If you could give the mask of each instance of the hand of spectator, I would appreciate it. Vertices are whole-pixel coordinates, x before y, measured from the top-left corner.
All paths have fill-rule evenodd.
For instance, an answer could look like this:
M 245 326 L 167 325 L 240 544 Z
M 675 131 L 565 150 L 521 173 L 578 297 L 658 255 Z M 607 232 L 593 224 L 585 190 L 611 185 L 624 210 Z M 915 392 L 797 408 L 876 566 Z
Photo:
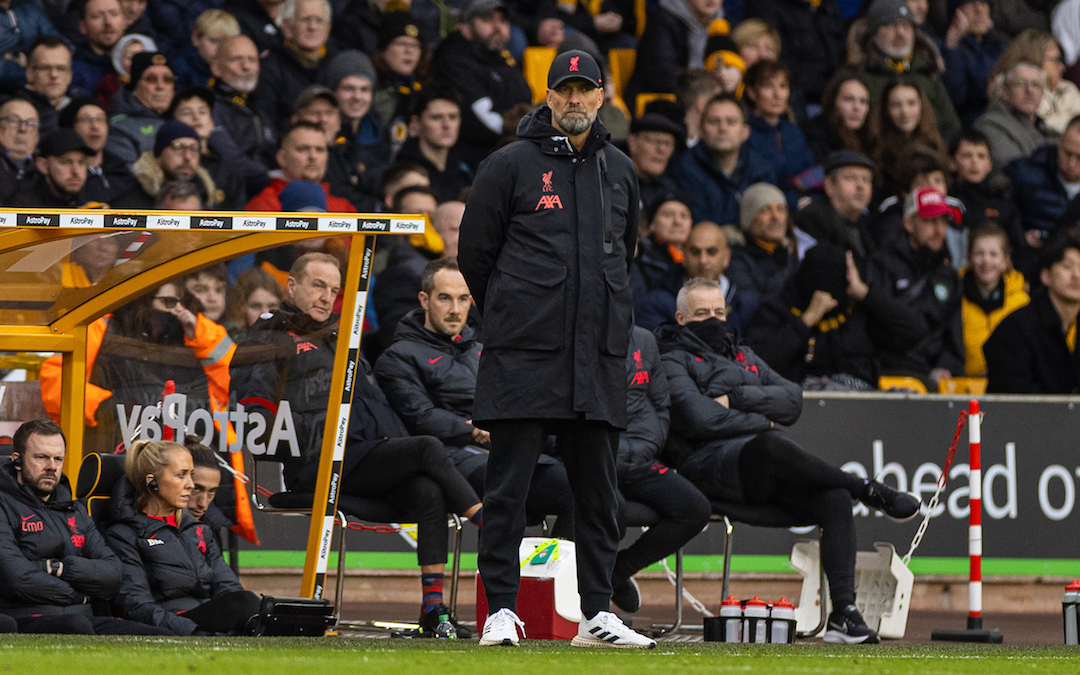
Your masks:
M 942 380 L 951 378 L 951 373 L 949 370 L 941 368 L 936 368 L 931 371 L 929 375 L 931 380 L 938 384 Z
M 1041 248 L 1044 243 L 1041 230 L 1035 229 L 1025 231 L 1025 240 L 1031 248 Z
M 729 400 L 729 396 L 725 394 L 720 396 L 713 399 L 725 408 L 730 408 Z
M 945 47 L 948 49 L 955 49 L 964 36 L 969 33 L 970 24 L 970 20 L 965 10 L 962 7 L 955 12 L 953 20 L 948 29 L 945 38 Z
M 4 53 L 4 59 L 17 62 L 24 70 L 28 64 L 27 56 L 23 53 Z
M 594 28 L 599 33 L 616 33 L 622 29 L 623 21 L 623 17 L 616 12 L 610 11 L 598 14 L 594 18 Z
M 472 437 L 478 444 L 488 444 L 490 441 L 490 433 L 482 429 L 474 427 L 472 431 Z M 472 425 L 472 420 L 467 420 L 466 424 Z
M 185 334 L 188 339 L 194 339 L 197 322 L 197 317 L 193 313 L 178 302 L 169 312 L 179 319 L 184 329 Z
M 810 304 L 800 317 L 802 321 L 807 327 L 811 327 L 818 323 L 826 314 L 838 305 L 838 301 L 831 296 L 827 291 L 816 290 L 811 299 Z
M 537 29 L 537 43 L 541 46 L 557 48 L 565 39 L 565 28 L 563 22 L 557 18 L 547 18 L 540 22 Z
M 862 280 L 858 269 L 854 261 L 853 252 L 846 252 L 847 280 L 848 284 L 846 289 L 848 296 L 858 302 L 860 302 L 865 299 L 869 291 L 868 285 Z

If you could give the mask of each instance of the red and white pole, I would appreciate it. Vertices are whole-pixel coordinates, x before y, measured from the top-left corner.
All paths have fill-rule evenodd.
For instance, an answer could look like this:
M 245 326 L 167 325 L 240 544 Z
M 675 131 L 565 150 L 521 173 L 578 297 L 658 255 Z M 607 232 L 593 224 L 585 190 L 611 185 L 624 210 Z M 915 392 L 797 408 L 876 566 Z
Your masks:
M 982 630 L 982 550 L 983 546 L 981 508 L 981 420 L 978 401 L 973 399 L 969 404 L 969 483 L 970 487 L 969 506 L 969 554 L 970 562 L 969 585 L 969 612 L 967 626 L 969 630 Z

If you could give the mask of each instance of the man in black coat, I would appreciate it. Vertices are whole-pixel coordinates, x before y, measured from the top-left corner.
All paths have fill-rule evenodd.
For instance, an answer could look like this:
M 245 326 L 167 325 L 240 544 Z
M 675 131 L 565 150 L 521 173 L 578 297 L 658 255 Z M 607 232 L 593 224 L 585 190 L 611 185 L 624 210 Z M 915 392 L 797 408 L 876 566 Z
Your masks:
M 936 390 L 938 380 L 963 372 L 964 364 L 960 310 L 962 291 L 956 271 L 952 268 L 945 243 L 948 219 L 960 220 L 960 214 L 946 199 L 942 193 L 932 188 L 920 188 L 910 192 L 905 201 L 903 222 L 908 237 L 886 242 L 868 262 L 867 283 L 872 287 L 880 286 L 908 309 L 921 340 L 908 344 L 906 349 L 883 349 L 879 352 L 883 373 L 919 377 Z
M 66 447 L 66 440 L 59 426 L 47 418 L 24 423 L 14 434 L 12 457 L 0 466 L 0 612 L 16 619 L 20 632 L 37 633 L 143 635 L 169 635 L 173 633 L 136 622 L 94 615 L 91 603 L 110 601 L 121 585 L 121 563 L 94 524 L 83 505 L 73 500 L 67 478 L 61 473 Z
M 214 77 L 212 91 L 214 95 L 213 115 L 214 121 L 225 129 L 244 155 L 265 165 L 271 165 L 275 142 L 275 130 L 269 120 L 260 116 L 254 105 L 253 93 L 257 87 L 260 79 L 260 65 L 258 49 L 254 41 L 245 35 L 223 38 L 210 68 Z
M 461 122 L 460 145 L 466 159 L 473 167 L 496 148 L 503 135 L 509 135 L 510 129 L 505 129 L 503 115 L 516 105 L 531 103 L 531 91 L 520 70 L 506 49 L 510 39 L 510 27 L 505 4 L 498 0 L 472 0 L 463 7 L 456 32 L 448 36 L 437 49 L 432 60 L 432 80 L 451 86 L 461 95 Z
M 795 523 L 820 525 L 822 564 L 828 578 L 833 607 L 824 641 L 849 644 L 878 642 L 877 634 L 865 624 L 855 605 L 855 536 L 851 505 L 853 498 L 896 519 L 909 519 L 919 512 L 919 499 L 881 484 L 839 470 L 799 447 L 774 427 L 795 424 L 802 411 L 802 392 L 800 386 L 785 379 L 727 332 L 724 295 L 718 282 L 700 278 L 689 281 L 678 294 L 676 324 L 666 324 L 658 330 L 658 344 L 671 391 L 671 434 L 679 438 L 672 444 L 675 466 L 712 500 L 783 510 Z
M 1040 265 L 1040 280 L 1044 288 L 1033 293 L 1031 303 L 1006 317 L 991 335 L 983 347 L 988 369 L 988 393 L 1080 394 L 1080 352 L 1076 349 L 1077 317 L 1080 312 L 1080 233 L 1075 229 L 1058 235 L 1044 250 Z
M 35 161 L 38 172 L 32 177 L 19 182 L 8 205 L 18 207 L 61 208 L 77 208 L 85 203 L 79 195 L 88 178 L 87 167 L 88 157 L 94 153 L 73 129 L 58 129 L 40 144 L 38 156 Z
M 632 161 L 608 143 L 609 134 L 595 116 L 603 100 L 600 68 L 588 53 L 572 50 L 557 56 L 549 71 L 547 105 L 523 118 L 517 132 L 521 140 L 500 149 L 481 165 L 467 204 L 459 244 L 459 264 L 483 318 L 484 351 L 479 364 L 473 422 L 491 433 L 492 448 L 488 459 L 485 519 L 478 559 L 491 613 L 484 627 L 483 645 L 513 645 L 518 643 L 516 605 L 519 582 L 519 544 L 525 527 L 523 498 L 548 434 L 556 434 L 559 453 L 566 465 L 575 500 L 575 535 L 582 617 L 573 645 L 655 647 L 655 642 L 629 630 L 609 609 L 611 593 L 610 577 L 618 546 L 615 456 L 618 430 L 627 426 L 625 366 L 633 308 L 628 276 L 635 245 L 638 210 L 637 182 Z
M 830 153 L 824 163 L 825 176 L 824 183 L 825 199 L 814 202 L 798 210 L 794 215 L 794 222 L 797 227 L 820 243 L 830 243 L 854 253 L 857 262 L 861 263 L 871 254 L 874 242 L 869 232 L 867 208 L 872 198 L 874 162 L 861 153 L 849 150 L 841 150 Z
M 454 465 L 481 497 L 484 493 L 489 433 L 471 424 L 476 384 L 476 374 L 483 346 L 476 338 L 476 331 L 467 322 L 471 300 L 468 288 L 454 258 L 441 258 L 427 263 L 421 275 L 420 307 L 408 313 L 398 324 L 393 343 L 376 362 L 375 375 L 392 406 L 412 434 L 434 436 L 443 442 Z M 551 537 L 573 539 L 573 500 L 564 465 L 547 454 L 541 456 L 529 487 L 525 505 L 528 523 L 537 524 L 550 514 L 558 516 Z

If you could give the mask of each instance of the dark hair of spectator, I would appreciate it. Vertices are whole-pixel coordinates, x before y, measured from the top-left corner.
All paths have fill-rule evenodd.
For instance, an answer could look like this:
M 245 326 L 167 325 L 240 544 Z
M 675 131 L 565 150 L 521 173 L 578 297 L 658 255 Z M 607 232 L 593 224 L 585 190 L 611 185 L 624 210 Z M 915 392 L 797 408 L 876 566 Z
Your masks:
M 184 445 L 192 455 L 193 463 L 194 467 L 200 467 L 215 470 L 220 470 L 220 465 L 217 458 L 219 456 L 213 450 L 203 444 L 201 437 L 193 435 L 187 435 L 184 440 Z
M 421 56 L 412 74 L 413 79 L 425 86 L 429 80 L 429 71 L 432 53 L 425 40 L 420 40 L 421 46 Z M 384 84 L 392 82 L 397 77 L 396 73 L 391 72 L 385 57 L 386 49 L 379 49 L 371 57 L 372 63 L 380 79 L 379 87 Z
M 427 263 L 422 271 L 421 278 L 421 288 L 423 292 L 430 294 L 434 289 L 434 279 L 437 272 L 444 270 L 455 271 L 459 271 L 459 267 L 455 257 L 444 257 L 432 260 Z
M 70 56 L 72 50 L 68 44 L 61 38 L 51 35 L 41 35 L 33 42 L 27 53 L 28 59 L 33 60 L 35 50 L 39 47 L 44 47 L 53 49 L 62 47 L 68 51 Z
M 1040 272 L 1049 268 L 1063 260 L 1068 249 L 1073 249 L 1080 253 L 1080 231 L 1075 226 L 1070 228 L 1060 228 L 1052 234 L 1049 240 L 1042 249 L 1039 258 L 1039 268 Z
M 205 200 L 197 185 L 190 179 L 185 178 L 181 179 L 172 179 L 164 181 L 156 198 L 155 206 L 159 208 L 165 205 L 171 200 L 187 199 L 195 195 L 199 200 L 199 209 L 205 208 Z
M 791 83 L 790 70 L 786 65 L 778 61 L 765 59 L 755 62 L 746 72 L 742 80 L 745 87 L 746 96 L 754 106 L 756 112 L 757 105 L 755 89 L 766 84 L 776 78 L 782 76 L 789 85 L 789 101 Z M 790 122 L 793 118 L 789 107 L 786 114 Z
M 189 275 L 187 278 L 192 279 L 202 276 L 208 276 L 217 281 L 228 283 L 228 269 L 226 263 L 218 263 L 202 269 Z
M 878 142 L 874 126 L 870 122 L 873 112 L 873 105 L 871 101 L 864 124 L 858 129 L 850 129 L 844 123 L 837 102 L 843 84 L 853 80 L 862 84 L 867 90 L 869 96 L 869 88 L 863 78 L 857 75 L 833 78 L 827 86 L 822 96 L 822 116 L 824 120 L 841 141 L 843 149 L 857 151 L 869 157 L 873 155 Z
M 305 129 L 318 132 L 320 134 L 326 135 L 321 125 L 310 121 L 300 120 L 291 124 L 282 134 L 279 143 L 279 148 L 283 147 L 287 139 L 298 129 Z
M 13 437 L 13 453 L 17 453 L 21 456 L 25 454 L 27 442 L 30 436 L 35 434 L 49 437 L 59 435 L 64 441 L 66 447 L 66 438 L 61 427 L 52 420 L 48 418 L 41 418 L 28 421 L 19 426 Z
M 981 131 L 976 129 L 963 131 L 949 146 L 949 155 L 954 157 L 959 150 L 961 143 L 966 143 L 974 145 L 982 145 L 986 147 L 988 151 L 992 151 L 992 146 L 989 137 Z
M 324 263 L 332 265 L 341 273 L 341 265 L 339 260 L 335 257 L 329 254 L 320 252 L 310 252 L 304 254 L 297 259 L 290 268 L 288 276 L 293 278 L 299 281 L 303 279 L 308 266 L 313 263 Z
M 1011 256 L 1012 250 L 1008 235 L 996 220 L 987 220 L 981 225 L 969 233 L 967 249 L 967 255 L 969 262 L 972 257 L 974 247 L 977 241 L 988 238 L 996 238 L 1000 240 L 1004 254 L 1009 261 L 1009 269 L 1012 269 Z
M 947 152 L 947 147 L 940 135 L 933 108 L 922 87 L 912 78 L 900 74 L 883 90 L 878 102 L 876 115 L 872 107 L 870 122 L 874 127 L 878 140 L 877 150 L 872 157 L 880 168 L 895 162 L 911 143 L 917 141 L 931 147 L 934 152 L 943 153 Z M 921 110 L 919 124 L 910 134 L 902 131 L 895 125 L 888 111 L 888 103 L 891 93 L 902 87 L 912 87 L 918 94 Z
M 435 88 L 424 88 L 413 97 L 412 115 L 420 117 L 433 101 L 444 100 L 454 104 L 460 109 L 462 104 L 461 97 L 457 92 L 447 88 L 439 87 Z
M 238 277 L 229 292 L 224 316 L 224 320 L 246 327 L 245 307 L 250 296 L 257 290 L 264 290 L 275 296 L 280 303 L 284 298 L 284 292 L 279 282 L 268 272 L 260 268 L 256 267 L 244 271 Z
M 725 103 L 729 103 L 737 107 L 745 123 L 748 116 L 748 112 L 745 103 L 740 99 L 729 93 L 721 93 L 714 96 L 708 101 L 703 109 L 703 113 L 715 105 Z
M 721 84 L 713 73 L 700 69 L 682 71 L 677 77 L 675 89 L 677 103 L 683 111 L 689 110 L 697 99 L 703 96 L 714 96 L 721 91 Z
M 434 192 L 429 187 L 420 185 L 405 187 L 396 193 L 393 200 L 393 210 L 397 213 L 402 213 L 402 206 L 406 198 L 415 194 L 421 194 L 430 195 L 438 204 L 438 199 Z
M 158 315 L 163 314 L 152 306 L 154 299 L 159 287 L 114 310 L 108 328 L 117 335 L 159 345 L 184 347 L 184 330 L 178 319 L 170 315 L 163 320 Z M 185 288 L 184 284 L 177 280 L 165 283 L 176 287 L 181 305 L 196 315 L 203 310 L 201 302 Z
M 941 171 L 948 181 L 948 160 L 933 148 L 920 143 L 915 143 L 910 147 L 904 150 L 897 159 L 895 166 L 896 181 L 900 192 L 905 194 L 911 191 L 917 177 L 937 171 Z
M 409 173 L 417 173 L 422 175 L 426 178 L 429 177 L 428 171 L 423 167 L 414 163 L 403 161 L 397 161 L 384 170 L 381 177 L 382 191 L 385 195 L 386 187 L 398 181 L 404 176 Z

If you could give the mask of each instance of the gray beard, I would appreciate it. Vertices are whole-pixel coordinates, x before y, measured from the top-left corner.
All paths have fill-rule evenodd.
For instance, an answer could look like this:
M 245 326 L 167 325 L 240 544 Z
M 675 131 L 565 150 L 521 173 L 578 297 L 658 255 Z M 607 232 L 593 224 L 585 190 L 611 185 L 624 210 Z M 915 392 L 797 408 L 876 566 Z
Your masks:
M 557 128 L 569 136 L 577 136 L 583 134 L 589 130 L 595 120 L 595 114 L 591 116 L 576 116 L 572 117 L 553 114 L 553 120 Z

